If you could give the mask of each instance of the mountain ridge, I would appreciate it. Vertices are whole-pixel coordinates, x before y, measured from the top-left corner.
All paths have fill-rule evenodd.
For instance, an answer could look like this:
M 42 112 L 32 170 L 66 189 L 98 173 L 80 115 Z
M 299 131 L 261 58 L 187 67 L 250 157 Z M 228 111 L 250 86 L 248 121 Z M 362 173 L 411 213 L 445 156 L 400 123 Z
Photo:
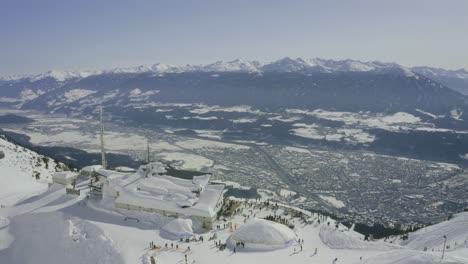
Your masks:
M 407 67 L 392 62 L 368 61 L 367 62 L 353 59 L 336 60 L 317 58 L 298 58 L 284 57 L 284 58 L 265 63 L 257 61 L 246 61 L 239 59 L 228 61 L 217 61 L 213 63 L 205 64 L 188 64 L 181 66 L 160 63 L 156 63 L 150 66 L 143 65 L 132 67 L 120 67 L 107 70 L 84 71 L 50 70 L 41 74 L 33 75 L 15 75 L 7 77 L 0 77 L 0 80 L 9 81 L 28 79 L 32 82 L 47 78 L 52 78 L 58 81 L 63 81 L 76 78 L 80 79 L 95 75 L 106 74 L 132 73 L 136 74 L 141 73 L 153 73 L 157 74 L 172 73 L 195 72 L 249 72 L 253 73 L 274 72 L 301 72 L 305 73 L 318 72 L 324 73 L 345 72 L 363 72 L 386 73 L 396 73 L 411 76 L 415 73 L 423 75 L 430 78 L 432 76 L 440 76 L 463 79 L 468 79 L 468 71 L 464 69 L 452 70 L 425 66 Z

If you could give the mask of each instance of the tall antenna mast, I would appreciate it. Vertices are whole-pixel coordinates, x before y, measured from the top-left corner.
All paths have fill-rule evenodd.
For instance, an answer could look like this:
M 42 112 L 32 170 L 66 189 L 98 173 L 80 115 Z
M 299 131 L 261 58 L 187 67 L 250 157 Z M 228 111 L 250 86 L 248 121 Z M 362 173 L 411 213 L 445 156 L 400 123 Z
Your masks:
M 151 163 L 151 157 L 150 148 L 149 139 L 147 142 L 147 160 L 148 164 Z
M 151 158 L 150 149 L 149 140 L 148 138 L 147 145 L 147 162 L 146 177 L 149 177 L 150 169 Z
M 104 132 L 103 117 L 102 115 L 103 111 L 101 107 L 100 109 L 100 134 L 101 148 L 102 168 L 105 169 L 106 169 L 107 165 L 106 158 L 104 142 Z

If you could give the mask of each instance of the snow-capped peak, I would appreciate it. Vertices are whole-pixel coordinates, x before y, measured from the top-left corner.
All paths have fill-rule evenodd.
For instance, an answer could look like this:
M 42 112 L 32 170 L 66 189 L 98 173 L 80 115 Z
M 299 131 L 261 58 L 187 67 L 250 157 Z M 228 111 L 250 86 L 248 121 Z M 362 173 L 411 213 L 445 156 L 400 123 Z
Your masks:
M 104 71 L 104 73 L 112 73 L 116 74 L 123 73 L 144 73 L 152 71 L 150 70 L 152 69 L 147 66 L 141 65 L 140 66 L 132 67 L 119 68 L 115 68 L 110 70 Z
M 36 81 L 47 78 L 52 78 L 58 81 L 64 81 L 68 79 L 75 78 L 80 78 L 82 77 L 79 73 L 75 72 L 67 71 L 51 70 L 47 72 L 42 74 L 36 75 L 30 78 L 31 81 Z
M 345 60 L 329 60 L 317 58 L 308 59 L 298 58 L 294 59 L 287 57 L 267 64 L 262 67 L 262 71 L 283 72 L 303 72 L 307 73 L 314 72 L 323 72 L 327 73 L 338 72 L 363 72 L 386 73 L 401 74 L 407 76 L 412 76 L 414 75 L 411 70 L 402 66 L 392 63 L 370 62 L 364 62 L 357 60 L 353 60 L 349 59 Z
M 436 77 L 445 77 L 461 79 L 468 79 L 468 71 L 464 69 L 453 70 L 449 70 L 431 67 L 421 66 L 417 66 L 419 67 L 413 67 L 412 70 L 417 73 L 427 76 L 431 78 Z
M 4 81 L 11 81 L 21 79 L 28 79 L 31 81 L 37 81 L 46 78 L 52 78 L 58 81 L 63 81 L 74 78 L 85 78 L 93 75 L 104 74 L 120 74 L 127 73 L 131 74 L 148 73 L 162 74 L 167 73 L 202 72 L 283 72 L 316 73 L 358 72 L 367 72 L 381 74 L 390 74 L 401 75 L 411 77 L 418 73 L 429 77 L 438 76 L 444 76 L 453 78 L 468 79 L 468 71 L 463 69 L 457 70 L 449 70 L 427 67 L 418 67 L 408 68 L 395 63 L 386 63 L 377 61 L 365 62 L 357 60 L 348 59 L 344 60 L 335 60 L 316 58 L 309 58 L 311 59 L 285 57 L 281 59 L 267 63 L 261 63 L 257 61 L 245 61 L 238 59 L 226 62 L 222 61 L 204 65 L 193 65 L 189 64 L 182 66 L 177 66 L 166 64 L 157 63 L 149 67 L 144 65 L 135 67 L 115 68 L 110 70 L 96 71 L 87 71 L 81 72 L 52 70 L 42 74 L 31 76 L 12 76 L 0 79 Z
M 92 75 L 98 74 L 101 72 L 85 71 L 79 72 L 67 71 L 51 70 L 44 73 L 35 75 L 14 75 L 0 78 L 0 80 L 7 81 L 14 81 L 18 80 L 27 79 L 32 82 L 38 81 L 47 78 L 51 78 L 56 80 L 60 82 L 62 82 L 69 79 L 76 78 L 85 78 Z
M 299 72 L 304 70 L 311 66 L 311 65 L 301 58 L 293 59 L 289 57 L 284 58 L 265 65 L 262 68 L 263 71 L 280 72 Z
M 376 70 L 376 66 L 371 63 L 365 63 L 360 61 L 348 59 L 340 62 L 334 62 L 333 65 L 334 70 L 340 71 L 361 72 L 366 72 Z
M 227 62 L 219 61 L 212 64 L 207 65 L 203 67 L 203 71 L 214 72 L 258 72 L 259 70 L 258 65 L 260 65 L 260 63 L 256 62 L 245 62 L 239 59 Z
M 8 75 L 10 76 L 0 77 L 1 82 L 2 81 L 13 81 L 22 79 L 30 77 L 26 75 Z
M 165 72 L 174 67 L 174 66 L 158 63 L 156 64 L 155 64 L 151 67 L 152 71 L 156 72 L 157 73 L 161 73 Z

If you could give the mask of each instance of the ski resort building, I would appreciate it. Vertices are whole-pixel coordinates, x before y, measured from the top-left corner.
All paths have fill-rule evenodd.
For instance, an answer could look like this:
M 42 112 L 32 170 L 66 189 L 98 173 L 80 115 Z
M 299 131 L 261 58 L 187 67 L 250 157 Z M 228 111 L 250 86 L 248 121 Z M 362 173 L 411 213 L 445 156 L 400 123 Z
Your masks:
M 69 185 L 73 183 L 73 181 L 77 179 L 79 175 L 77 173 L 69 171 L 64 171 L 62 172 L 55 172 L 53 176 L 53 182 L 56 183 L 64 185 Z
M 162 164 L 158 162 L 154 162 L 149 165 L 143 165 L 134 173 L 121 173 L 102 169 L 97 171 L 101 176 L 106 178 L 103 188 L 103 194 L 105 198 L 115 199 L 115 207 L 130 210 L 152 212 L 171 217 L 189 217 L 201 223 L 203 227 L 211 228 L 223 203 L 223 199 L 224 185 L 210 183 L 210 179 L 211 175 L 195 176 L 190 180 L 164 175 L 165 170 Z
M 218 184 L 210 184 L 211 175 L 194 176 L 192 180 L 183 179 L 165 175 L 166 171 L 163 164 L 159 162 L 151 162 L 151 153 L 148 142 L 147 149 L 147 165 L 142 165 L 136 172 L 128 168 L 118 167 L 116 171 L 111 170 L 107 170 L 107 162 L 104 141 L 104 129 L 102 113 L 102 109 L 100 109 L 100 130 L 101 152 L 101 165 L 89 166 L 82 169 L 82 175 L 91 176 L 90 191 L 87 195 L 104 199 L 114 201 L 115 207 L 130 210 L 152 212 L 171 217 L 189 217 L 201 223 L 202 227 L 211 228 L 217 217 L 217 215 L 223 204 L 224 185 Z
M 102 169 L 102 166 L 100 165 L 93 165 L 91 166 L 87 166 L 82 168 L 80 172 L 80 175 L 87 176 L 96 176 L 99 174 L 96 172 Z

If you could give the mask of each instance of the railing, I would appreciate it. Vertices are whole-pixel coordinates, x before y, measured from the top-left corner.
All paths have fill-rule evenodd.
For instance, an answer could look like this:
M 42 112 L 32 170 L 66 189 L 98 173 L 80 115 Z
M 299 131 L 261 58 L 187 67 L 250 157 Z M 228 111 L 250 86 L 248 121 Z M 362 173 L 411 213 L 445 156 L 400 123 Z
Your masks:
M 125 216 L 124 221 L 131 220 L 133 220 L 137 222 L 141 222 L 140 221 L 138 218 L 132 217 L 126 217 Z
M 77 195 L 79 196 L 80 194 L 80 190 L 76 190 L 71 188 L 66 188 L 66 194 Z

